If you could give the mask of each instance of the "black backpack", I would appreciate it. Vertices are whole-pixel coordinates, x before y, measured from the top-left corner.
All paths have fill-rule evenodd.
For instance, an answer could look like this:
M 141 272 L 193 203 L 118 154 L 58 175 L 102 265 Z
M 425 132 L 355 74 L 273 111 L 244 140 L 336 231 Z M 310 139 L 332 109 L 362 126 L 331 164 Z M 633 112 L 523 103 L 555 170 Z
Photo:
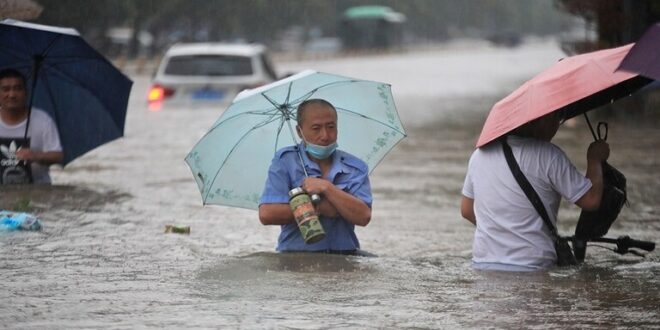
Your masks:
M 574 236 L 578 239 L 585 240 L 599 238 L 605 235 L 618 216 L 622 208 L 627 203 L 626 180 L 624 175 L 619 171 L 606 162 L 602 162 L 603 174 L 603 183 L 604 183 L 602 200 L 599 209 L 592 211 L 582 211 L 577 224 Z
M 587 241 L 599 241 L 608 231 L 612 224 L 617 218 L 622 208 L 627 202 L 626 179 L 624 175 L 619 171 L 606 162 L 602 162 L 603 180 L 603 193 L 599 209 L 592 211 L 582 211 L 579 218 L 575 231 L 575 235 L 572 239 L 573 252 L 578 262 L 582 262 L 585 257 Z M 595 140 L 600 139 L 607 140 L 608 124 L 602 122 L 598 124 L 597 130 L 598 134 L 594 131 L 589 120 L 585 112 L 584 116 Z M 601 129 L 604 128 L 604 135 Z

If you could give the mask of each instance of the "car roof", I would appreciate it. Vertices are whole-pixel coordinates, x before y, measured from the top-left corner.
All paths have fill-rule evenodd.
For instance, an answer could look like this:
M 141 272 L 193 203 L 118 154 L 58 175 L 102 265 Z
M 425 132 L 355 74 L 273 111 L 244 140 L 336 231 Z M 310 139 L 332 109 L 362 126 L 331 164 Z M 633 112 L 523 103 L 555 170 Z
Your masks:
M 182 43 L 173 45 L 166 53 L 166 56 L 197 55 L 195 54 L 224 54 L 228 55 L 251 56 L 264 52 L 266 48 L 260 44 L 239 44 L 217 43 Z

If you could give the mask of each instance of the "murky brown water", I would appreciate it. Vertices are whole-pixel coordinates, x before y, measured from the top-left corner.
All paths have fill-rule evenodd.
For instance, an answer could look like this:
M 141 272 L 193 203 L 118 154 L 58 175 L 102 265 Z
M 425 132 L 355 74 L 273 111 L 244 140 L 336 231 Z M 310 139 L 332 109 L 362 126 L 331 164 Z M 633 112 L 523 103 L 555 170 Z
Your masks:
M 281 71 L 306 67 L 392 83 L 397 104 L 409 134 L 373 172 L 374 213 L 371 225 L 357 230 L 364 249 L 379 256 L 374 258 L 308 254 L 278 254 L 273 252 L 279 228 L 261 226 L 254 211 L 214 206 L 202 207 L 198 190 L 182 158 L 219 115 L 220 111 L 185 109 L 149 113 L 143 102 L 149 77 L 137 76 L 129 111 L 125 138 L 109 144 L 53 173 L 53 187 L 17 187 L 0 189 L 0 208 L 23 208 L 38 214 L 44 222 L 44 231 L 0 233 L 0 266 L 4 289 L 0 290 L 0 323 L 3 327 L 27 329 L 116 328 L 491 328 L 660 328 L 660 258 L 656 251 L 645 258 L 621 256 L 600 247 L 589 247 L 585 266 L 532 274 L 505 274 L 473 271 L 469 266 L 473 228 L 459 216 L 460 191 L 468 159 L 489 107 L 499 98 L 561 55 L 555 45 L 544 43 L 512 50 L 496 49 L 483 46 L 457 47 L 424 53 L 312 63 L 280 63 Z M 630 203 L 607 236 L 627 235 L 657 242 L 660 232 L 660 207 L 657 200 L 660 187 L 659 121 L 655 115 L 634 119 L 610 118 L 611 163 L 628 177 Z M 584 170 L 586 149 L 592 137 L 580 119 L 571 127 L 563 127 L 554 141 Z M 579 211 L 574 206 L 562 205 L 560 231 L 570 234 Z M 191 235 L 163 234 L 164 226 L 171 223 L 191 225 Z

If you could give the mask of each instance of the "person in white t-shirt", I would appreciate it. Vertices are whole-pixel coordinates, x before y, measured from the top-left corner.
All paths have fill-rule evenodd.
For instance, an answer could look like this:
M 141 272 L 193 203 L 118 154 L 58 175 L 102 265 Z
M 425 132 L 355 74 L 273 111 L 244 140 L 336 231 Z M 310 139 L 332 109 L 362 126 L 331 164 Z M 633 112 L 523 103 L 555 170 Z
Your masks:
M 50 116 L 44 111 L 34 108 L 29 112 L 27 105 L 27 94 L 25 77 L 19 71 L 12 69 L 5 69 L 0 72 L 0 143 L 0 157 L 0 184 L 21 183 L 51 183 L 49 172 L 49 165 L 63 162 L 63 154 L 60 140 L 56 125 Z M 28 125 L 28 113 L 30 114 L 28 133 L 29 146 L 26 146 L 25 135 L 26 125 Z M 29 171 L 24 170 L 28 168 L 20 165 L 26 163 L 30 164 Z M 31 175 L 25 174 L 31 171 Z
M 508 166 L 500 141 L 494 141 L 474 151 L 470 159 L 462 192 L 461 215 L 476 226 L 473 247 L 473 268 L 485 270 L 530 271 L 546 269 L 556 264 L 556 255 L 550 231 L 517 182 Z M 561 111 L 556 111 L 524 125 L 508 134 L 507 141 L 520 168 L 541 199 L 552 222 L 556 224 L 559 205 L 562 197 L 586 210 L 598 209 L 603 194 L 602 164 L 609 156 L 609 145 L 602 140 L 594 142 L 588 148 L 586 177 L 579 172 L 561 149 L 550 142 L 563 120 Z

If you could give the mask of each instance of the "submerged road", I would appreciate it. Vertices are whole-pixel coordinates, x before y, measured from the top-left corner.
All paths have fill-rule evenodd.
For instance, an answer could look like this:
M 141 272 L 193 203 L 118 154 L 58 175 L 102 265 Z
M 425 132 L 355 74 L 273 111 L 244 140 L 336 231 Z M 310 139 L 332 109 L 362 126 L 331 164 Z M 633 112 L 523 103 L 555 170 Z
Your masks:
M 460 218 L 458 204 L 467 162 L 490 106 L 524 81 L 564 55 L 553 41 L 538 41 L 515 48 L 495 48 L 483 43 L 456 43 L 425 51 L 364 57 L 276 63 L 280 73 L 311 69 L 390 83 L 408 135 L 371 174 L 374 198 L 372 223 L 356 231 L 364 249 L 375 254 L 377 258 L 273 253 L 279 228 L 261 226 L 255 211 L 203 205 L 196 184 L 182 159 L 221 113 L 222 109 L 166 109 L 156 112 L 148 111 L 145 101 L 150 76 L 135 76 L 124 138 L 106 145 L 62 168 L 53 170 L 53 187 L 14 187 L 0 190 L 0 208 L 26 207 L 43 219 L 44 231 L 0 233 L 2 288 L 0 292 L 0 326 L 16 329 L 133 328 L 513 328 L 525 327 L 632 328 L 660 328 L 660 259 L 656 251 L 645 258 L 621 256 L 603 248 L 589 247 L 585 266 L 532 274 L 502 274 L 473 271 L 470 267 L 473 226 Z M 610 120 L 611 163 L 628 176 L 630 204 L 610 231 L 612 237 L 627 234 L 640 239 L 657 240 L 660 235 L 660 209 L 656 196 L 660 193 L 657 119 L 616 116 Z M 562 127 L 555 140 L 583 172 L 586 165 L 586 149 L 592 137 L 580 119 Z M 561 205 L 560 232 L 571 233 L 579 213 L 575 206 Z M 165 224 L 190 225 L 191 235 L 164 234 Z

